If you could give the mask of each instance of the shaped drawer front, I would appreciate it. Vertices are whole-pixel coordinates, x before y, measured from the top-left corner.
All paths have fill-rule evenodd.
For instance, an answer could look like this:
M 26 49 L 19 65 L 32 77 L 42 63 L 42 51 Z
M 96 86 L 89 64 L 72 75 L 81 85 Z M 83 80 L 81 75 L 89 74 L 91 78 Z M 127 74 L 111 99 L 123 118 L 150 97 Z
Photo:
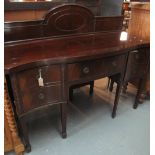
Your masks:
M 38 86 L 38 78 L 41 76 L 43 79 L 45 85 L 47 85 L 53 83 L 60 82 L 61 80 L 61 73 L 60 66 L 58 65 L 53 65 L 49 66 L 42 67 L 31 69 L 24 71 L 20 72 L 18 75 L 18 80 L 21 85 L 25 84 L 25 83 L 30 87 Z
M 55 104 L 56 102 L 60 102 L 62 98 L 61 91 L 61 77 L 60 66 L 52 65 L 54 66 L 49 66 L 38 68 L 28 70 L 20 72 L 17 75 L 17 79 L 19 87 L 19 92 L 21 100 L 20 104 L 22 111 L 26 112 L 32 109 L 37 108 L 41 106 L 51 104 Z M 41 77 L 43 79 L 42 84 L 44 85 L 40 85 L 39 81 L 37 79 Z

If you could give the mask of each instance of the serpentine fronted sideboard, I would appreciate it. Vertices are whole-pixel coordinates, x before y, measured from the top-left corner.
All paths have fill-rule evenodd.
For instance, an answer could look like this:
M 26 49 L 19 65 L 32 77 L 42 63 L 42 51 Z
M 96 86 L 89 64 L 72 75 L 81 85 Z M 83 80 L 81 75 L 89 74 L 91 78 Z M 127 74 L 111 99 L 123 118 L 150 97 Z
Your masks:
M 126 74 L 128 61 L 131 52 L 136 50 L 145 61 L 142 71 L 138 69 L 134 66 L 132 66 L 132 71 L 136 71 L 143 77 L 145 77 L 145 75 L 149 66 L 149 59 L 148 55 L 149 51 L 149 42 L 133 36 L 129 36 L 127 41 L 120 41 L 120 30 L 103 31 L 102 28 L 106 29 L 105 22 L 110 24 L 110 20 L 107 21 L 108 18 L 100 19 L 101 23 L 99 23 L 99 19 L 92 14 L 88 9 L 77 5 L 63 5 L 52 10 L 46 15 L 43 21 L 36 22 L 38 26 L 31 24 L 34 22 L 28 22 L 24 33 L 21 24 L 19 27 L 19 23 L 14 23 L 14 28 L 11 32 L 7 27 L 5 31 L 5 36 L 8 41 L 10 35 L 10 41 L 5 42 L 5 73 L 8 84 L 11 84 L 12 91 L 10 91 L 12 103 L 15 107 L 15 111 L 17 114 L 22 133 L 22 137 L 27 151 L 31 150 L 28 136 L 26 123 L 29 121 L 30 117 L 36 117 L 39 110 L 43 113 L 51 106 L 58 103 L 60 106 L 61 124 L 62 128 L 61 132 L 64 139 L 67 136 L 66 131 L 66 126 L 67 112 L 66 110 L 69 99 L 69 88 L 74 85 L 84 83 L 108 76 L 117 76 L 118 81 L 114 103 L 112 111 L 112 117 L 115 118 L 118 103 L 123 81 Z M 137 98 L 142 90 L 144 78 L 141 78 L 142 79 L 134 105 L 138 106 Z M 21 38 L 29 35 L 30 34 L 32 38 L 25 39 Z M 135 58 L 137 62 L 143 60 Z M 116 23 L 112 26 L 118 27 Z M 50 35 L 55 35 L 55 37 L 50 37 Z M 12 38 L 18 38 L 17 41 Z M 60 36 L 61 33 L 65 34 Z

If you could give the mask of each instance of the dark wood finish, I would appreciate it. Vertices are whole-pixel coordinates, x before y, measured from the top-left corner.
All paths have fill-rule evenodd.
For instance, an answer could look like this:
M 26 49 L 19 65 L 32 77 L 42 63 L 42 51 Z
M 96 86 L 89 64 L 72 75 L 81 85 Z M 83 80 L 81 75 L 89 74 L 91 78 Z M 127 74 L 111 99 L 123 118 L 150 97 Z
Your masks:
M 49 10 L 47 9 L 43 9 L 41 10 L 21 10 L 5 11 L 4 14 L 4 21 L 7 22 L 12 22 L 19 21 L 17 22 L 22 21 L 29 21 L 33 20 L 32 21 L 36 20 L 40 20 L 44 17 L 45 13 Z
M 114 31 L 118 30 L 118 31 L 120 30 L 121 32 L 122 28 L 123 20 L 123 16 L 116 16 L 118 17 L 114 16 L 116 17 L 96 17 L 95 31 Z
M 138 103 L 142 102 L 142 101 L 141 97 L 144 90 L 145 90 L 145 86 L 147 81 L 146 80 L 148 76 L 150 61 L 150 49 L 148 48 L 139 48 L 141 49 L 131 51 L 128 56 L 127 66 L 126 68 L 125 75 L 123 81 L 123 92 L 126 93 L 128 82 L 134 83 L 135 85 L 135 79 L 136 81 L 136 85 L 138 85 L 138 90 L 135 103 L 133 107 L 137 109 Z M 118 77 L 116 76 L 111 76 L 111 83 L 109 89 L 111 91 L 113 90 L 113 86 L 114 82 L 118 83 Z
M 143 93 L 140 95 L 139 102 L 142 102 L 144 99 L 145 94 L 149 94 L 149 72 L 149 68 L 146 70 L 147 63 L 149 62 L 149 49 L 139 49 L 141 50 L 131 52 L 128 59 L 128 67 L 127 67 L 123 91 L 126 92 L 127 87 L 127 83 L 129 82 L 133 84 L 138 88 L 139 82 L 140 77 L 144 78 L 146 78 L 142 76 L 148 76 L 146 81 L 142 80 L 147 84 L 143 84 L 145 85 Z M 129 24 L 129 29 L 128 31 L 129 35 L 133 35 L 136 38 L 140 38 L 141 41 L 146 40 L 150 41 L 150 3 L 136 3 L 132 2 L 131 5 L 131 18 Z M 113 78 L 114 81 L 117 82 L 117 78 Z M 111 89 L 109 90 L 112 90 L 113 81 L 111 84 Z M 144 73 L 147 72 L 147 75 Z M 135 26 L 136 24 L 136 28 Z
M 51 66 L 41 67 L 38 69 L 33 69 L 26 71 L 19 72 L 17 75 L 17 79 L 19 82 L 19 91 L 21 92 L 22 104 L 18 105 L 20 106 L 19 111 L 17 108 L 17 110 L 19 114 L 27 112 L 32 109 L 35 108 L 40 107 L 44 105 L 53 104 L 57 102 L 61 102 L 62 101 L 61 90 L 61 73 L 60 66 L 53 66 L 55 65 Z M 39 71 L 41 68 L 41 73 L 44 80 L 44 87 L 38 85 Z
M 123 16 L 113 17 L 94 17 L 94 16 L 91 11 L 83 7 L 80 7 L 76 5 L 71 5 L 72 7 L 70 8 L 66 5 L 62 5 L 61 7 L 57 7 L 53 9 L 52 9 L 45 15 L 45 19 L 40 21 L 23 22 L 5 23 L 5 41 L 10 41 L 34 38 L 38 38 L 52 36 L 66 35 L 70 34 L 94 32 L 103 31 L 117 31 L 115 30 L 121 31 L 122 27 Z M 93 91 L 93 87 L 94 83 L 90 81 L 90 93 L 91 95 Z M 73 87 L 73 89 L 78 87 L 81 85 L 77 86 Z M 83 84 L 80 86 L 84 85 L 86 84 Z M 113 24 L 110 23 L 112 22 Z
M 142 37 L 140 38 L 147 40 L 145 39 L 150 40 L 150 4 L 149 2 L 147 3 L 132 3 L 131 8 L 132 11 L 131 14 L 132 17 L 129 25 L 129 32 L 131 35 L 135 35 L 135 37 Z M 151 94 L 149 93 L 150 91 L 150 84 L 149 86 L 150 80 L 149 78 L 150 74 L 148 70 L 147 78 L 148 77 L 146 81 L 145 90 L 143 93 L 144 94 Z M 134 28 L 134 24 L 138 26 L 137 27 L 135 30 Z M 133 84 L 137 86 L 136 82 L 135 81 L 131 83 L 133 83 Z M 146 95 L 142 95 L 140 96 L 144 96 Z M 140 98 L 143 100 L 145 99 Z
M 93 79 L 94 78 L 97 76 L 99 77 L 101 76 L 115 74 L 120 73 L 120 72 L 122 69 L 122 64 L 124 64 L 125 58 L 125 56 L 123 55 L 119 56 L 116 56 L 105 59 L 98 59 L 92 62 L 93 61 L 89 61 L 80 63 L 69 64 L 68 67 L 68 80 L 71 81 L 75 81 L 79 80 L 80 81 L 89 78 Z
M 149 62 L 149 49 L 147 48 L 148 49 L 142 48 L 144 49 L 134 50 L 136 51 L 131 51 L 128 58 L 128 63 L 126 72 L 124 81 L 127 82 L 131 80 L 131 79 L 143 77 L 146 74 L 148 62 Z
M 149 48 L 149 42 L 144 40 L 140 42 L 140 39 L 129 36 L 128 41 L 120 41 L 120 34 L 121 30 L 105 31 L 99 26 L 96 31 L 95 29 L 96 19 L 91 12 L 87 8 L 76 5 L 63 5 L 52 10 L 46 15 L 44 20 L 35 22 L 35 27 L 32 22 L 26 23 L 17 23 L 7 24 L 7 26 L 13 25 L 9 32 L 7 27 L 5 31 L 5 36 L 7 36 L 5 46 L 5 73 L 11 80 L 14 98 L 14 104 L 15 104 L 24 143 L 27 151 L 32 150 L 29 142 L 27 124 L 32 117 L 37 117 L 38 110 L 45 114 L 46 110 L 55 104 L 58 104 L 60 108 L 61 128 L 61 134 L 64 139 L 67 136 L 66 129 L 66 123 L 67 117 L 66 106 L 69 100 L 69 89 L 76 84 L 85 84 L 94 80 L 108 76 L 118 75 L 117 76 L 118 83 L 112 113 L 112 117 L 115 117 L 124 75 L 127 63 L 127 57 L 131 50 L 135 50 L 145 48 Z M 42 77 L 45 85 L 40 87 L 37 81 L 39 68 L 42 70 Z M 20 35 L 18 34 L 31 27 L 31 33 Z M 41 32 L 37 30 L 37 27 L 41 28 Z M 113 19 L 122 25 L 119 20 Z M 70 20 L 64 20 L 67 16 Z M 33 34 L 33 28 L 37 35 Z M 12 30 L 16 35 L 17 36 L 12 35 Z M 105 25 L 99 23 L 97 25 Z M 74 21 L 76 17 L 76 24 Z M 101 20 L 102 23 L 105 20 Z M 21 42 L 21 36 L 23 40 Z M 41 95 L 39 93 L 43 91 Z
M 6 22 L 5 25 L 5 38 L 4 36 L 5 42 L 29 39 L 46 37 L 53 36 L 59 36 L 73 34 L 86 33 L 90 32 L 107 31 L 112 31 L 116 30 L 121 31 L 122 28 L 123 16 L 113 17 L 95 17 L 91 11 L 84 7 L 76 5 L 69 5 L 73 7 L 67 7 L 67 5 L 62 5 L 51 10 L 46 14 L 44 20 L 37 21 L 17 22 Z M 110 23 L 112 22 L 113 24 Z
M 70 5 L 70 8 L 68 5 L 64 5 L 60 7 L 57 7 L 49 11 L 45 16 L 43 23 L 44 24 L 43 31 L 44 36 L 52 36 L 65 35 L 79 33 L 84 33 L 93 32 L 94 30 L 94 16 L 91 11 L 87 9 L 84 7 L 76 5 Z

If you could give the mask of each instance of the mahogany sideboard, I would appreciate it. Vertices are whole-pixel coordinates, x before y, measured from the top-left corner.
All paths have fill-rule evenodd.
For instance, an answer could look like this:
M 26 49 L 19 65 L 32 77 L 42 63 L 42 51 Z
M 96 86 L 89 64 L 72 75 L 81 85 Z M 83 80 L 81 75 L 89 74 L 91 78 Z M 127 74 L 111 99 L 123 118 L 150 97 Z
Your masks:
M 5 76 L 6 74 L 8 84 L 10 84 L 10 92 L 11 100 L 18 118 L 18 123 L 22 133 L 22 137 L 26 150 L 29 152 L 31 148 L 29 141 L 27 127 L 27 123 L 31 117 L 37 117 L 37 113 L 40 112 L 44 113 L 49 107 L 58 104 L 60 105 L 61 127 L 61 133 L 64 139 L 67 135 L 66 130 L 67 112 L 66 110 L 69 99 L 69 88 L 74 85 L 83 83 L 109 76 L 117 76 L 118 80 L 114 104 L 112 110 L 112 117 L 115 117 L 120 94 L 125 73 L 127 69 L 128 59 L 131 51 L 137 50 L 142 53 L 140 58 L 146 58 L 147 53 L 149 53 L 149 42 L 132 36 L 129 36 L 127 41 L 121 41 L 120 38 L 123 17 L 95 17 L 89 9 L 79 5 L 63 5 L 50 10 L 45 16 L 44 20 L 37 21 L 5 23 Z M 145 75 L 149 64 L 148 59 L 146 59 L 142 72 L 136 70 L 141 74 Z M 136 108 L 138 105 L 137 98 L 142 90 L 143 78 L 142 82 L 138 90 L 136 99 L 134 105 Z M 133 66 L 132 71 L 135 71 Z

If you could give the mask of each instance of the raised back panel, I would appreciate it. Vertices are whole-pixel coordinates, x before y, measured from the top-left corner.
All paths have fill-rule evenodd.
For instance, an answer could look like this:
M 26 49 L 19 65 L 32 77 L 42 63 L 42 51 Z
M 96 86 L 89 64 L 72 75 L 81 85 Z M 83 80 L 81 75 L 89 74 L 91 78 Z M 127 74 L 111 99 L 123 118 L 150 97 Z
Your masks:
M 35 21 L 30 21 L 14 22 L 5 22 L 4 29 L 4 41 L 6 42 L 10 41 L 14 41 L 30 39 L 40 38 L 43 37 L 42 28 L 42 20 L 39 20 Z
M 95 31 L 117 31 L 115 30 L 121 31 L 122 29 L 123 21 L 124 17 L 122 16 L 117 16 L 113 17 L 96 17 Z
M 111 17 L 95 17 L 91 11 L 89 9 L 79 5 L 75 5 L 73 4 L 71 5 L 62 5 L 52 9 L 46 14 L 43 20 L 34 21 L 18 22 L 5 23 L 4 37 L 5 41 L 5 42 L 16 41 L 31 39 L 41 38 L 46 37 L 51 37 L 58 36 L 60 37 L 64 35 L 78 34 L 85 33 L 103 31 L 121 31 L 122 28 L 123 16 Z
M 94 18 L 95 20 L 93 13 L 88 9 L 82 6 L 78 5 L 63 5 L 49 11 L 45 16 L 43 23 L 44 25 L 44 36 L 55 35 L 64 35 L 69 34 L 82 33 L 93 32 L 94 30 Z

